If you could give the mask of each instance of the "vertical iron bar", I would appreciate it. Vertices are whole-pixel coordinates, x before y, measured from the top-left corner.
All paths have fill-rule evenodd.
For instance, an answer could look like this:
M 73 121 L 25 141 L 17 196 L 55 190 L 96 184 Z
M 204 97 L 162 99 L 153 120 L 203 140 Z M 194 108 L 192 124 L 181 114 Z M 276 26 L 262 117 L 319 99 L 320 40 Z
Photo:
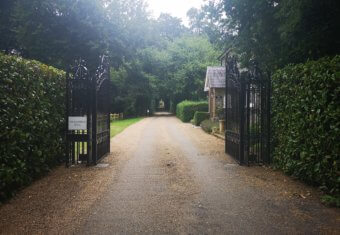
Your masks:
M 241 74 L 240 79 L 240 85 L 241 87 L 239 95 L 239 114 L 240 118 L 239 127 L 240 140 L 239 149 L 239 155 L 240 163 L 241 165 L 245 163 L 244 161 L 244 106 L 245 88 L 244 78 Z M 247 165 L 248 163 L 248 162 L 246 163 Z
M 110 113 L 108 113 L 107 116 L 107 121 L 108 135 L 108 141 L 107 152 L 110 152 Z
M 92 163 L 95 164 L 96 164 L 97 160 L 97 101 L 96 82 L 96 77 L 94 77 L 92 83 L 92 95 L 93 101 L 92 106 L 93 104 L 92 119 Z
M 108 150 L 109 154 L 111 152 L 110 139 L 111 128 L 110 127 L 110 113 L 111 107 L 109 107 L 107 111 L 108 111 L 108 132 L 109 130 L 108 135 Z M 107 75 L 108 77 L 109 82 L 110 80 L 110 66 L 108 63 L 108 67 L 107 71 L 108 75 Z M 110 101 L 109 101 L 111 105 L 111 97 L 109 94 L 108 96 L 110 99 Z
M 253 147 L 254 151 L 253 158 L 253 163 L 257 161 L 257 136 L 258 132 L 257 123 L 257 110 L 256 93 L 256 87 L 253 81 L 252 83 L 253 101 L 253 111 L 254 125 Z
M 266 107 L 265 102 L 264 102 L 266 98 L 265 93 L 265 86 L 264 88 L 265 83 L 263 82 L 265 82 L 262 72 L 261 75 L 261 81 L 260 85 L 261 89 L 260 95 L 261 99 L 261 109 L 260 113 L 261 117 L 260 116 L 261 126 L 261 139 L 260 143 L 261 143 L 260 147 L 261 157 L 261 162 L 265 163 L 264 142 L 265 135 L 264 131 L 265 123 L 264 117 L 265 107 Z
M 66 113 L 65 122 L 65 130 L 66 136 L 65 134 L 66 148 L 66 153 L 65 157 L 66 167 L 69 167 L 70 158 L 69 153 L 69 146 L 68 127 L 69 129 L 68 125 L 69 107 L 69 74 L 67 71 L 66 78 L 66 94 L 65 98 L 66 104 L 65 103 L 66 110 L 65 115 Z
M 255 81 L 254 80 L 254 85 L 253 83 L 254 88 L 253 93 L 254 91 L 254 109 L 255 129 L 254 146 L 255 152 L 254 159 L 254 163 L 257 163 L 258 159 L 258 132 L 259 134 L 258 125 L 258 110 L 257 93 L 257 85 Z
M 75 111 L 75 102 L 74 102 L 76 98 L 74 92 L 74 88 L 75 78 L 71 80 L 70 81 L 72 86 L 70 91 L 71 103 L 70 102 L 72 112 L 71 114 L 72 116 L 74 109 Z M 72 164 L 75 164 L 75 143 L 73 139 L 71 141 L 71 160 Z M 75 132 L 73 129 L 71 132 L 70 130 L 70 133 L 73 137 L 75 133 Z
M 72 143 L 71 144 L 71 148 L 72 160 L 72 164 L 75 164 L 75 142 L 71 141 Z M 73 133 L 74 135 L 74 131 L 72 131 Z
M 246 118 L 247 138 L 246 155 L 247 155 L 246 158 L 248 159 L 248 163 L 249 165 L 250 154 L 251 148 L 250 150 L 251 142 L 251 138 L 250 125 L 251 107 L 250 108 L 251 100 L 251 94 L 250 87 L 251 89 L 249 75 L 248 73 L 248 79 L 246 89 L 247 94 L 246 109 Z
M 260 108 L 259 97 L 259 92 L 258 81 L 255 81 L 256 86 L 255 89 L 256 108 L 256 142 L 256 163 L 259 163 L 260 157 L 260 147 L 259 143 L 260 139 Z
M 81 156 L 83 156 L 84 152 L 84 141 L 81 141 L 80 144 L 80 149 L 81 147 L 80 153 L 81 151 Z M 84 135 L 84 130 L 81 130 L 80 132 L 83 137 Z
M 91 137 L 92 131 L 92 115 L 91 117 L 92 103 L 93 97 L 90 95 L 90 98 L 87 98 L 87 165 L 90 165 L 90 159 L 92 158 L 92 154 L 91 150 L 92 146 L 92 135 Z M 92 93 L 90 78 L 89 75 L 86 80 L 86 89 L 88 94 L 90 94 Z
M 76 164 L 78 164 L 80 159 L 80 143 L 78 140 L 76 143 Z M 77 137 L 79 135 L 80 131 L 76 131 L 77 133 Z
M 271 155 L 270 157 L 271 151 L 271 145 L 270 147 L 271 139 L 271 84 L 271 76 L 269 72 L 268 71 L 267 92 L 267 150 L 266 163 L 270 164 L 271 162 Z
M 228 123 L 228 84 L 227 67 L 227 63 L 225 63 L 225 103 L 226 101 L 225 108 L 225 153 L 227 153 L 227 131 L 229 126 Z M 209 103 L 210 101 L 210 91 L 209 93 Z M 226 58 L 225 59 L 226 61 Z M 209 106 L 210 108 L 210 105 Z

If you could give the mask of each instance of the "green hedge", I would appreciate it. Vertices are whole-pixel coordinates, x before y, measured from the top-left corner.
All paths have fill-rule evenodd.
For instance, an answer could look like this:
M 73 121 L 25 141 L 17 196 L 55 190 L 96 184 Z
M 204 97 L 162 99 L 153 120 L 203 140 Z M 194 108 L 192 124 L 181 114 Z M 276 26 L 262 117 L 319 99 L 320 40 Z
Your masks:
M 337 56 L 332 59 L 328 58 L 324 58 L 317 61 L 310 61 L 304 64 L 291 65 L 281 70 L 277 71 L 273 77 L 273 92 L 272 96 L 273 116 L 273 132 L 275 148 L 274 151 L 274 163 L 287 173 L 295 176 L 311 184 L 318 185 L 328 193 L 339 196 L 340 184 L 340 161 L 339 157 L 340 149 L 340 85 L 340 56 Z
M 61 71 L 35 61 L 30 61 L 14 56 L 8 56 L 0 53 L 0 139 L 1 143 L 0 154 L 0 201 L 9 198 L 19 188 L 30 183 L 33 179 L 38 177 L 46 172 L 57 163 L 63 154 L 63 143 L 64 113 L 65 73 Z
M 209 119 L 209 112 L 206 112 L 196 111 L 194 115 L 193 121 L 194 123 L 194 125 L 198 126 L 202 123 L 201 122 L 207 119 Z
M 176 116 L 184 122 L 188 122 L 193 118 L 196 111 L 202 111 L 207 112 L 208 110 L 208 103 L 204 101 L 190 101 L 186 100 L 177 104 L 176 109 Z

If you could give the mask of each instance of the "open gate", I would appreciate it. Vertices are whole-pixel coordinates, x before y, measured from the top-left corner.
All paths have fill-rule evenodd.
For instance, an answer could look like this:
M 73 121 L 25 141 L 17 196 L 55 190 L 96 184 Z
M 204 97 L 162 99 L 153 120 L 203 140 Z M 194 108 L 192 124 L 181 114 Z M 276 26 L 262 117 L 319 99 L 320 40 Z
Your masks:
M 101 63 L 96 72 L 95 78 L 93 82 L 94 93 L 93 100 L 93 123 L 96 123 L 93 126 L 93 158 L 95 162 L 110 152 L 110 105 L 111 101 L 110 96 L 110 91 L 109 66 L 106 61 L 106 57 L 103 56 L 101 59 Z
M 85 65 L 85 61 L 81 60 L 76 61 L 76 65 L 72 69 L 67 75 L 66 96 L 66 162 L 67 166 L 85 162 L 89 165 L 95 164 L 110 151 L 110 90 L 109 67 L 105 56 L 102 56 L 99 67 L 92 77 Z
M 225 59 L 226 73 L 226 121 L 225 144 L 225 151 L 241 164 L 261 164 L 270 162 L 269 136 L 270 130 L 270 78 L 259 70 L 254 62 L 247 70 L 240 71 L 238 65 L 237 60 L 234 56 L 230 56 Z

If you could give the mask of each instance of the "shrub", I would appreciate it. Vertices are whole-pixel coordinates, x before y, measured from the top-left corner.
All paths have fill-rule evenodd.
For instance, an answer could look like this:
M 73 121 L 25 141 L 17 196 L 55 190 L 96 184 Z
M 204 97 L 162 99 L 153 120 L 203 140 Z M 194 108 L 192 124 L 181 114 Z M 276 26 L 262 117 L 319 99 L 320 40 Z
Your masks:
M 185 100 L 180 103 L 177 104 L 176 109 L 176 116 L 184 122 L 188 122 L 193 118 L 196 111 L 200 111 L 207 112 L 208 110 L 208 103 L 205 101 L 197 101 L 199 102 L 193 101 L 189 101 Z
M 208 119 L 209 120 L 205 120 L 201 122 L 201 127 L 205 132 L 210 133 L 212 132 L 213 128 L 217 128 L 219 127 L 219 123 L 216 121 L 212 121 Z
M 173 114 L 176 114 L 176 103 L 172 101 L 170 101 L 170 105 L 169 112 Z
M 64 72 L 40 63 L 36 61 L 30 61 L 14 56 L 8 56 L 0 53 L 0 135 L 1 144 L 0 153 L 0 201 L 9 198 L 15 190 L 27 184 L 47 171 L 56 164 L 58 160 L 63 154 L 63 145 L 64 113 L 65 74 Z
M 295 176 L 311 184 L 318 185 L 328 193 L 339 196 L 340 184 L 340 161 L 339 157 L 340 149 L 339 133 L 340 125 L 340 56 L 337 56 L 332 59 L 328 58 L 324 58 L 317 61 L 310 61 L 304 64 L 290 65 L 283 69 L 276 72 L 273 78 L 273 94 L 272 98 L 273 112 L 273 130 L 275 147 L 273 155 L 275 164 L 285 172 Z
M 194 115 L 194 117 L 193 121 L 194 125 L 198 126 L 202 123 L 201 122 L 209 118 L 209 113 L 207 112 L 196 111 Z

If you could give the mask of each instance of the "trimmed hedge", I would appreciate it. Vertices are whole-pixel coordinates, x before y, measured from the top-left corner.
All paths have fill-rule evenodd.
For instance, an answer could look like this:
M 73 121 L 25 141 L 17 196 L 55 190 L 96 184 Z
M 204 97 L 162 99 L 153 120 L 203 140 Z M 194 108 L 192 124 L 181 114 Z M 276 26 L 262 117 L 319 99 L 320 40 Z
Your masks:
M 337 56 L 332 59 L 328 58 L 324 58 L 317 61 L 310 61 L 304 64 L 290 65 L 283 69 L 277 71 L 273 77 L 273 92 L 272 97 L 273 118 L 274 153 L 274 164 L 289 174 L 299 178 L 309 183 L 320 186 L 326 192 L 339 197 L 340 191 L 340 160 L 339 156 L 340 150 L 339 132 L 340 128 L 340 56 Z
M 1 143 L 0 154 L 0 201 L 7 199 L 12 196 L 15 191 L 21 187 L 28 184 L 34 179 L 45 173 L 53 166 L 54 166 L 63 155 L 63 145 L 64 113 L 65 73 L 52 67 L 33 61 L 26 60 L 20 57 L 4 55 L 0 53 L 0 139 Z
M 201 122 L 207 119 L 209 119 L 209 112 L 206 112 L 196 111 L 194 115 L 193 121 L 194 123 L 194 125 L 198 126 L 202 123 Z
M 208 103 L 205 101 L 190 101 L 186 100 L 177 104 L 176 109 L 176 116 L 184 122 L 190 122 L 191 118 L 192 120 L 196 111 L 200 111 L 207 112 L 208 110 Z

